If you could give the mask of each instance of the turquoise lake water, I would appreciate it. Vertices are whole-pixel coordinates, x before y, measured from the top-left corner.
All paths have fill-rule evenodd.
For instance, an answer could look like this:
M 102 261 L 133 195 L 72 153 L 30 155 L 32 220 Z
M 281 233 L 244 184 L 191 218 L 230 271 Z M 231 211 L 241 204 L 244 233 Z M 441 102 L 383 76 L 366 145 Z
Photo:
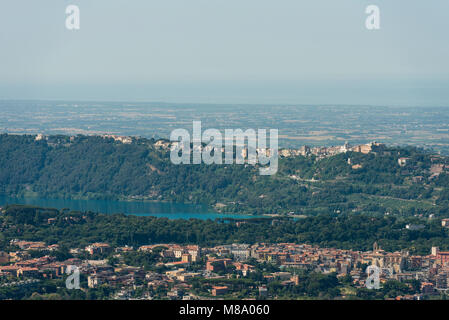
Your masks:
M 101 200 L 84 200 L 62 199 L 32 198 L 19 198 L 3 196 L 0 195 L 0 206 L 4 206 L 7 204 L 21 204 L 34 205 L 44 207 L 61 209 L 66 208 L 77 211 L 89 211 L 109 214 L 118 213 L 122 213 L 131 215 L 146 216 L 165 217 L 171 219 L 189 219 L 191 218 L 204 220 L 222 218 L 236 218 L 240 219 L 253 218 L 256 216 L 232 214 L 222 214 L 214 212 L 211 208 L 203 205 L 184 204 L 159 202 L 139 201 L 123 201 Z

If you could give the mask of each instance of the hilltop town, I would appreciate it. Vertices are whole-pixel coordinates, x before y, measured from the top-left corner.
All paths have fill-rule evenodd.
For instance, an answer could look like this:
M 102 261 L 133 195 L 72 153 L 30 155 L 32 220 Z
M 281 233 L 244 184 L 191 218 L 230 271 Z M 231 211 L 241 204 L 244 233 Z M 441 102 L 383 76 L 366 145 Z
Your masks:
M 281 148 L 278 154 L 282 157 L 305 156 L 315 156 L 320 159 L 351 151 L 366 154 L 373 152 L 373 149 L 377 147 L 381 148 L 385 147 L 385 144 L 374 141 L 366 144 L 352 146 L 347 142 L 340 146 L 333 146 L 313 147 L 306 145 L 296 149 L 292 148 Z M 50 137 L 43 134 L 37 134 L 35 137 L 35 141 L 48 141 L 52 145 L 62 144 L 68 146 L 76 140 L 77 136 L 70 136 L 69 143 L 64 142 L 60 140 L 55 140 Z M 178 142 L 174 142 L 164 139 L 158 139 L 152 143 L 153 147 L 160 150 L 168 151 L 178 144 Z M 110 139 L 123 144 L 130 144 L 137 139 L 129 136 L 123 136 L 107 134 L 99 136 L 105 139 Z M 248 146 L 241 146 L 241 156 L 246 160 L 248 156 Z M 200 151 L 213 151 L 213 146 L 203 146 L 194 146 Z M 268 156 L 270 155 L 270 148 L 256 148 L 257 153 L 263 153 Z M 225 149 L 221 147 L 221 152 L 225 152 Z

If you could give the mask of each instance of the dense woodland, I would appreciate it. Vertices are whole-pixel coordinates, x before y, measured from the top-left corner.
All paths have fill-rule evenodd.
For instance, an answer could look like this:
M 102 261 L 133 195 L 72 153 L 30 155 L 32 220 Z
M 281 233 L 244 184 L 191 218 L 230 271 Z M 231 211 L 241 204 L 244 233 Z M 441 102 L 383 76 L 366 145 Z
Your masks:
M 153 140 L 134 138 L 132 144 L 123 144 L 112 139 L 95 136 L 51 136 L 46 140 L 35 141 L 35 135 L 10 135 L 2 134 L 0 138 L 0 194 L 11 195 L 36 195 L 44 197 L 124 199 L 144 199 L 209 204 L 225 212 L 263 214 L 298 214 L 315 215 L 323 213 L 357 213 L 390 214 L 406 216 L 434 214 L 438 216 L 449 216 L 449 175 L 443 172 L 437 177 L 432 177 L 428 169 L 436 162 L 447 163 L 449 159 L 443 157 L 435 158 L 429 153 L 410 147 L 380 148 L 369 154 L 349 152 L 319 160 L 314 157 L 302 157 L 280 158 L 278 174 L 271 176 L 260 176 L 257 167 L 245 165 L 174 165 L 170 163 L 168 151 L 156 148 Z M 401 167 L 398 163 L 398 157 L 408 157 L 407 166 Z M 352 164 L 360 164 L 363 168 L 353 169 Z
M 416 254 L 429 254 L 431 246 L 438 246 L 443 249 L 449 249 L 448 229 L 442 227 L 438 219 L 433 219 L 414 217 L 371 217 L 363 215 L 321 215 L 295 220 L 288 218 L 258 218 L 248 220 L 243 224 L 237 224 L 231 219 L 204 220 L 190 219 L 170 220 L 166 218 L 144 217 L 120 214 L 101 214 L 89 212 L 71 212 L 67 210 L 48 209 L 28 206 L 11 205 L 7 207 L 0 216 L 0 250 L 10 250 L 9 241 L 16 238 L 24 240 L 43 241 L 49 244 L 59 244 L 62 248 L 83 247 L 94 242 L 106 242 L 116 246 L 130 245 L 135 246 L 162 243 L 197 244 L 204 246 L 211 246 L 228 243 L 285 242 L 307 243 L 327 247 L 360 250 L 370 250 L 374 242 L 378 242 L 381 247 L 388 251 L 407 249 Z M 404 228 L 409 223 L 421 224 L 426 227 L 418 231 Z M 48 218 L 57 218 L 54 223 L 48 224 Z

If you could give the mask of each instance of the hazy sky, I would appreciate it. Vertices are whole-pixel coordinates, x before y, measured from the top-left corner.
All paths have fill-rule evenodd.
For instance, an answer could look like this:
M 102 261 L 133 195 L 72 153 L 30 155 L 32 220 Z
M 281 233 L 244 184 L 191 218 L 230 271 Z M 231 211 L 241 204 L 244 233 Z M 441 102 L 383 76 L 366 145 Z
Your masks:
M 371 1 L 351 0 L 111 0 L 48 0 L 44 1 L 0 0 L 0 99 L 30 99 L 135 100 L 189 102 L 296 103 L 428 105 L 449 105 L 449 0 L 424 1 L 420 0 Z M 78 4 L 81 14 L 81 30 L 71 32 L 65 28 L 65 7 L 70 4 Z M 380 6 L 381 30 L 370 31 L 365 28 L 365 9 L 370 3 Z

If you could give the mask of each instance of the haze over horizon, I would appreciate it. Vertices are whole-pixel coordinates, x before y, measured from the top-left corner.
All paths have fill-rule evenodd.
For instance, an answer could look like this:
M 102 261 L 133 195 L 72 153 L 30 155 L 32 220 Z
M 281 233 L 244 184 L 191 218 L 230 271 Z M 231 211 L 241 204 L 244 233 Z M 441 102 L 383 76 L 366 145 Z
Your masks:
M 156 101 L 180 103 L 323 104 L 419 106 L 449 106 L 449 43 L 447 39 L 449 2 L 441 0 L 433 1 L 431 6 L 418 0 L 387 2 L 341 0 L 337 2 L 329 0 L 303 1 L 284 0 L 281 4 L 267 0 L 229 1 L 183 0 L 163 1 L 98 1 L 74 0 L 69 3 L 51 0 L 44 6 L 38 3 L 19 0 L 3 4 L 0 13 L 0 39 L 3 47 L 0 53 L 0 99 L 80 100 L 113 101 Z M 81 30 L 71 32 L 65 28 L 65 7 L 70 4 L 78 5 L 81 12 Z M 365 7 L 371 4 L 379 5 L 381 12 L 381 30 L 370 31 L 365 28 Z

